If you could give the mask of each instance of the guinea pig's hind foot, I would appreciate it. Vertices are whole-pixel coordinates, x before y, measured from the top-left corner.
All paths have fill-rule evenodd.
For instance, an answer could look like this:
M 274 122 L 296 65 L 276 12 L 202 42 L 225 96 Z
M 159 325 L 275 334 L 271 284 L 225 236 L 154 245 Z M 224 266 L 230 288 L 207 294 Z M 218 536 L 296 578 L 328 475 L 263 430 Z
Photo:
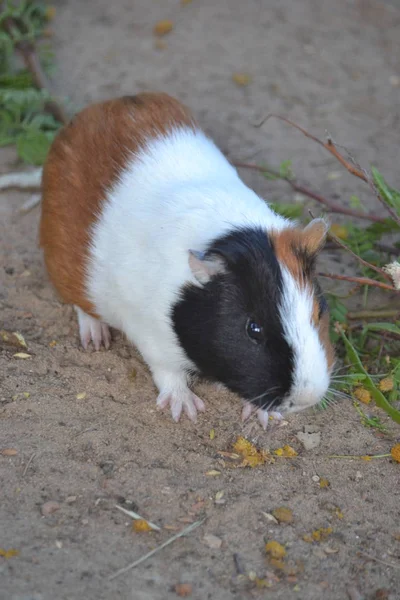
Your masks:
M 189 419 L 196 423 L 197 418 L 197 411 L 204 411 L 205 407 L 204 402 L 188 388 L 171 391 L 161 392 L 157 399 L 157 407 L 164 410 L 169 404 L 174 422 L 178 422 L 183 410 L 189 418 Z
M 91 340 L 96 351 L 100 350 L 102 343 L 106 349 L 109 349 L 111 341 L 111 337 L 108 325 L 89 315 L 83 311 L 79 307 L 75 306 L 78 317 L 80 338 L 83 348 L 87 351 Z

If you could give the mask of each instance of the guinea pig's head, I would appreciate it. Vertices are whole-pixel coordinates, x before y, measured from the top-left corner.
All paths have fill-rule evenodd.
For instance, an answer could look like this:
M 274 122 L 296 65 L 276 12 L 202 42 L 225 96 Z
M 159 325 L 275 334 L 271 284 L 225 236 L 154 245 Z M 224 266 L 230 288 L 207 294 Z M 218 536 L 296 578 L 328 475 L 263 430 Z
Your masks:
M 334 360 L 334 352 L 329 339 L 329 318 L 328 307 L 315 276 L 315 260 L 326 238 L 327 224 L 321 219 L 315 219 L 305 228 L 290 227 L 270 232 L 255 228 L 237 229 L 213 242 L 205 252 L 189 251 L 189 263 L 195 282 L 184 287 L 180 298 L 174 307 L 172 316 L 175 330 L 182 346 L 188 356 L 202 374 L 225 385 L 229 389 L 259 408 L 285 413 L 302 410 L 319 402 L 327 392 Z

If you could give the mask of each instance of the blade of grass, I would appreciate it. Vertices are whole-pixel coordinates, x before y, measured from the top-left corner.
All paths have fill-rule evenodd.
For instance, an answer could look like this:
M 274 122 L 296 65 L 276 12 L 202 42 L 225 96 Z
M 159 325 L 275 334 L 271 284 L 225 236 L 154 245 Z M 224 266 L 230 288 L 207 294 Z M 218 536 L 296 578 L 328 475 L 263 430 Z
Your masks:
M 372 379 L 365 369 L 361 361 L 357 352 L 342 330 L 341 334 L 346 350 L 347 356 L 355 368 L 361 373 L 365 374 L 365 379 L 363 383 L 364 387 L 369 390 L 375 401 L 377 406 L 381 408 L 396 422 L 400 424 L 400 412 L 393 407 L 387 400 L 380 390 L 375 385 Z

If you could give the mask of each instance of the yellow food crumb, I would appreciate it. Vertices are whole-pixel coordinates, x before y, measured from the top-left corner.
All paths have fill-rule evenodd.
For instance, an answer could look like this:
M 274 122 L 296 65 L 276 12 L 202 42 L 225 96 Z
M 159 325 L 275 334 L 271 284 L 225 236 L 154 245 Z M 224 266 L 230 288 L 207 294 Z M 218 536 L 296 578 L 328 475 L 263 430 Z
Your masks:
M 148 523 L 145 519 L 138 519 L 133 522 L 132 530 L 136 532 L 136 533 L 152 531 L 152 529 Z
M 391 455 L 394 460 L 399 463 L 400 463 L 400 443 L 398 444 L 397 444 L 391 448 Z
M 394 384 L 394 382 L 393 377 L 386 377 L 379 382 L 379 389 L 384 392 L 387 392 L 393 390 Z
M 54 347 L 57 345 L 57 341 L 56 340 L 52 340 L 49 344 L 49 346 L 53 348 Z
M 278 507 L 272 511 L 272 514 L 279 523 L 291 523 L 293 520 L 293 514 L 291 509 L 286 507 Z
M 330 483 L 328 479 L 323 477 L 322 476 L 319 482 L 320 488 L 326 488 L 330 486 Z
M 6 559 L 8 559 L 19 555 L 19 551 L 15 549 L 3 550 L 5 549 L 0 548 L 0 556 Z
M 210 440 L 213 440 L 215 437 L 215 430 L 213 429 L 211 429 L 209 434 Z
M 48 21 L 50 21 L 54 19 L 56 12 L 56 8 L 53 6 L 48 6 L 45 11 L 45 16 Z
M 173 22 L 169 20 L 162 20 L 164 21 L 159 21 L 154 27 L 153 31 L 155 35 L 159 36 L 163 36 L 169 33 L 170 33 L 173 28 Z
M 236 73 L 232 75 L 232 80 L 238 85 L 243 87 L 249 85 L 250 81 L 251 83 L 251 78 L 248 74 L 244 73 Z
M 298 453 L 291 446 L 287 445 L 286 445 L 281 448 L 275 449 L 274 454 L 278 456 L 289 457 L 294 457 L 298 455 Z
M 347 239 L 349 234 L 348 230 L 345 226 L 337 224 L 333 224 L 330 229 L 331 233 L 332 233 L 337 237 L 340 239 Z
M 259 465 L 265 464 L 270 457 L 269 453 L 266 451 L 261 449 L 257 449 L 256 446 L 242 436 L 239 436 L 233 447 L 235 451 L 242 455 L 243 460 L 240 466 L 246 466 L 255 467 Z
M 316 542 L 324 541 L 333 531 L 334 530 L 330 527 L 326 528 L 320 528 L 316 530 L 314 530 L 311 534 L 305 535 L 303 536 L 303 540 L 309 543 Z
M 371 456 L 367 455 L 364 455 L 360 456 L 361 459 L 366 461 L 370 461 L 372 460 Z
M 284 548 L 280 543 L 275 541 L 276 540 L 273 540 L 266 543 L 265 548 L 266 553 L 273 559 L 278 559 L 278 560 L 283 558 L 286 556 L 286 552 Z
M 365 404 L 369 404 L 371 401 L 371 396 L 370 392 L 366 389 L 362 387 L 358 387 L 353 391 L 353 395 L 361 402 Z

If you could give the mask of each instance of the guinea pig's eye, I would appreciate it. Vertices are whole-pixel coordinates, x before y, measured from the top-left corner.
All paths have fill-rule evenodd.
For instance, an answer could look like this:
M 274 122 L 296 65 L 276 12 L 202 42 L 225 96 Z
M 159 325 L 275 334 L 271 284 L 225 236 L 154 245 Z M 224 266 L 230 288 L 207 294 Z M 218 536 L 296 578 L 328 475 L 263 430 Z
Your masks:
M 246 330 L 247 334 L 252 341 L 257 344 L 262 342 L 264 338 L 264 332 L 263 327 L 258 324 L 258 323 L 251 319 L 249 319 L 246 325 Z

